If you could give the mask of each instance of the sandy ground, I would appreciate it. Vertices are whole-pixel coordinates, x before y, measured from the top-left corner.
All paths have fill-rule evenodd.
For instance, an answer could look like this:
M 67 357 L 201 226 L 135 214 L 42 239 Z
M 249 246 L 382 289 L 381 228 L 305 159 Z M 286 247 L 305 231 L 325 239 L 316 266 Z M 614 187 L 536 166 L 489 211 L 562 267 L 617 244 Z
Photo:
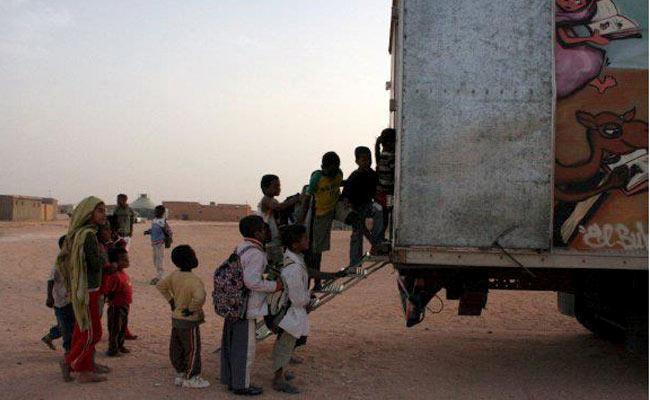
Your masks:
M 509 292 L 492 292 L 482 317 L 457 317 L 457 302 L 446 301 L 442 313 L 428 316 L 422 324 L 410 329 L 405 328 L 395 285 L 395 274 L 387 267 L 311 315 L 312 332 L 307 346 L 298 351 L 306 362 L 294 368 L 297 386 L 303 390 L 301 398 L 448 399 L 560 399 L 632 399 L 647 398 L 648 378 L 647 358 L 630 355 L 621 347 L 609 344 L 592 336 L 575 321 L 556 312 L 555 293 Z M 222 321 L 213 314 L 210 303 L 205 306 L 207 321 L 202 327 L 204 376 L 214 385 L 202 391 L 175 388 L 171 383 L 173 372 L 168 360 L 169 314 L 167 304 L 147 282 L 153 275 L 150 245 L 142 233 L 146 225 L 138 224 L 132 249 L 130 273 L 134 284 L 134 302 L 130 319 L 131 330 L 140 336 L 140 340 L 128 343 L 133 353 L 117 359 L 107 359 L 103 354 L 107 346 L 105 336 L 98 346 L 97 360 L 114 368 L 108 382 L 92 385 L 61 382 L 57 364 L 62 352 L 48 350 L 39 340 L 54 321 L 53 311 L 44 306 L 47 275 L 56 255 L 56 239 L 65 231 L 66 221 L 44 224 L 0 223 L 0 356 L 0 398 L 7 399 L 120 398 L 124 399 L 221 398 L 233 397 L 218 383 L 219 359 L 212 353 L 220 341 Z M 210 292 L 212 270 L 234 247 L 238 239 L 237 226 L 230 224 L 178 223 L 174 224 L 176 244 L 189 243 L 196 249 L 200 262 L 198 272 Z M 266 398 L 285 398 L 270 389 L 270 358 L 273 340 L 269 339 L 259 344 L 252 382 L 266 387 Z M 333 242 L 334 249 L 325 256 L 326 269 L 333 270 L 345 263 L 349 233 L 336 231 Z M 166 269 L 173 268 L 166 253 Z

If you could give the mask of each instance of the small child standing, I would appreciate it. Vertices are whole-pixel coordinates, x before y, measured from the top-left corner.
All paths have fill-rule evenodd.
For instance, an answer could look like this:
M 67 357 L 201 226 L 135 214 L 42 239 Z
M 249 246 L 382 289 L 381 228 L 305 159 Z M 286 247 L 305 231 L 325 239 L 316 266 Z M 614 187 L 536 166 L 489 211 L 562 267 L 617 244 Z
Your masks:
M 176 371 L 174 385 L 189 388 L 206 388 L 211 384 L 200 377 L 201 369 L 201 344 L 199 327 L 205 320 L 202 308 L 205 302 L 206 294 L 204 286 L 200 278 L 191 271 L 198 266 L 198 261 L 193 249 L 187 245 L 180 245 L 173 249 L 171 256 L 173 264 L 180 269 L 171 273 L 158 283 L 156 287 L 170 305 L 172 312 L 172 327 L 170 343 L 170 359 Z
M 70 300 L 68 291 L 67 291 L 61 275 L 58 271 L 55 264 L 52 268 L 48 281 L 46 306 L 49 308 L 54 308 L 54 313 L 57 321 L 57 325 L 51 327 L 50 331 L 41 339 L 50 349 L 55 350 L 53 340 L 62 337 L 64 351 L 67 353 L 70 349 L 72 336 L 75 320 L 74 312 Z M 59 237 L 58 245 L 60 250 L 62 248 L 66 235 Z
M 279 196 L 281 192 L 280 180 L 278 176 L 269 174 L 262 177 L 260 184 L 263 196 L 258 205 L 257 212 L 269 226 L 271 233 L 271 240 L 265 246 L 269 263 L 274 266 L 281 266 L 283 259 L 282 245 L 279 232 L 278 216 L 277 213 L 294 207 L 300 199 L 299 195 L 293 196 L 281 203 L 274 198 Z
M 285 228 L 282 232 L 282 241 L 286 248 L 284 255 L 284 266 L 281 275 L 290 305 L 278 326 L 283 330 L 275 344 L 273 351 L 273 369 L 274 373 L 273 388 L 278 391 L 294 394 L 299 393 L 298 389 L 288 383 L 285 368 L 290 362 L 297 340 L 309 334 L 309 325 L 307 309 L 310 302 L 309 279 L 308 271 L 302 254 L 309 249 L 309 240 L 305 226 L 301 225 L 292 225 Z
M 162 279 L 164 272 L 164 250 L 166 246 L 165 242 L 167 237 L 171 238 L 172 232 L 166 220 L 165 216 L 166 210 L 164 206 L 159 205 L 154 208 L 154 218 L 150 229 L 144 232 L 145 235 L 150 235 L 153 254 L 153 263 L 156 270 L 156 275 L 150 282 L 151 285 L 155 285 Z
M 127 250 L 118 246 L 109 250 L 108 257 L 111 264 L 115 270 L 115 272 L 108 274 L 103 282 L 102 293 L 106 296 L 105 300 L 109 305 L 107 312 L 107 323 L 109 335 L 109 347 L 106 353 L 107 356 L 112 357 L 118 356 L 122 353 L 131 353 L 124 345 L 130 305 L 132 301 L 132 286 L 128 274 L 124 270 L 129 267 L 129 260 Z

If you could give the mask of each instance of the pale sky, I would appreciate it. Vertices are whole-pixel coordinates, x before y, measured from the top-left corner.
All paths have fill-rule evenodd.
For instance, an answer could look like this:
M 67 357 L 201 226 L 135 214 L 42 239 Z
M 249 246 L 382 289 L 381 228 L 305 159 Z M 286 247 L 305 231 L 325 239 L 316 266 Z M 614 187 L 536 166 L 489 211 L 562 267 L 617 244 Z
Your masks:
M 359 144 L 374 148 L 374 139 L 388 123 L 388 96 L 384 82 L 390 79 L 389 41 L 390 0 L 335 0 L 75 1 L 0 0 L 0 194 L 51 195 L 63 202 L 75 202 L 92 193 L 113 204 L 118 191 L 127 193 L 132 201 L 146 191 L 155 202 L 166 200 L 256 204 L 260 197 L 259 178 L 266 172 L 281 176 L 284 197 L 297 192 L 319 166 L 324 151 L 338 151 L 346 177 L 354 168 L 353 148 Z

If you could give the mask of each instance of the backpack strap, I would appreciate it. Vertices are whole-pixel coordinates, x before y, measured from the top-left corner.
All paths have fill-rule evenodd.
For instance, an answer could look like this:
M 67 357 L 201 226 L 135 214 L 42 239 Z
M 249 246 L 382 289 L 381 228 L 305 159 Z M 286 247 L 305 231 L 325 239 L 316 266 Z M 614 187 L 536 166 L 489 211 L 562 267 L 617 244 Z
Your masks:
M 238 253 L 236 248 L 235 251 L 233 253 L 240 257 L 250 250 L 250 249 L 257 248 L 259 249 L 259 247 L 252 244 L 244 248 Z

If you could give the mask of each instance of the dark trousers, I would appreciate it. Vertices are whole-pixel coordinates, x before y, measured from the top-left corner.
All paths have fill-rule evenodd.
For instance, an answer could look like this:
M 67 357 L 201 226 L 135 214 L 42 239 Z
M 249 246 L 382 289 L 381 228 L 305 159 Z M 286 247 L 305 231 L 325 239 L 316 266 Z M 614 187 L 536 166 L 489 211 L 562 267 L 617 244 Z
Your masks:
M 201 343 L 199 325 L 198 323 L 184 323 L 188 321 L 182 321 L 183 323 L 176 324 L 172 321 L 172 329 L 170 343 L 170 360 L 177 373 L 184 373 L 186 378 L 189 379 L 201 373 Z
M 322 257 L 322 253 L 314 253 L 309 250 L 305 255 L 305 261 L 307 268 L 308 266 L 308 271 L 310 275 L 310 281 L 313 277 L 314 283 L 314 287 L 320 290 L 321 284 L 321 279 L 317 276 L 321 269 Z
M 107 313 L 107 326 L 109 334 L 109 347 L 108 349 L 109 353 L 114 353 L 123 347 L 126 333 L 126 328 L 128 321 L 129 305 L 115 305 L 111 303 L 108 308 Z
M 54 307 L 55 316 L 58 324 L 51 327 L 48 335 L 52 340 L 62 338 L 64 351 L 67 352 L 70 350 L 72 338 L 72 334 L 75 322 L 74 312 L 71 303 L 61 308 Z
M 382 214 L 383 220 L 382 233 L 382 237 L 386 239 L 386 231 L 388 228 L 392 228 L 392 217 L 393 207 L 390 207 L 382 206 Z M 390 230 L 389 233 L 389 241 L 392 236 L 392 232 Z
M 383 214 L 378 204 L 370 202 L 357 207 L 354 211 L 358 213 L 358 218 L 354 223 L 350 243 L 350 266 L 358 264 L 363 259 L 363 242 L 364 236 L 369 240 L 372 246 L 380 244 L 383 240 Z M 372 231 L 368 231 L 365 225 L 365 218 L 372 218 L 373 222 L 373 226 Z
M 225 319 L 223 328 L 221 352 L 221 364 L 220 379 L 221 383 L 234 390 L 245 389 L 250 386 L 250 374 L 255 352 L 255 320 L 243 319 Z

